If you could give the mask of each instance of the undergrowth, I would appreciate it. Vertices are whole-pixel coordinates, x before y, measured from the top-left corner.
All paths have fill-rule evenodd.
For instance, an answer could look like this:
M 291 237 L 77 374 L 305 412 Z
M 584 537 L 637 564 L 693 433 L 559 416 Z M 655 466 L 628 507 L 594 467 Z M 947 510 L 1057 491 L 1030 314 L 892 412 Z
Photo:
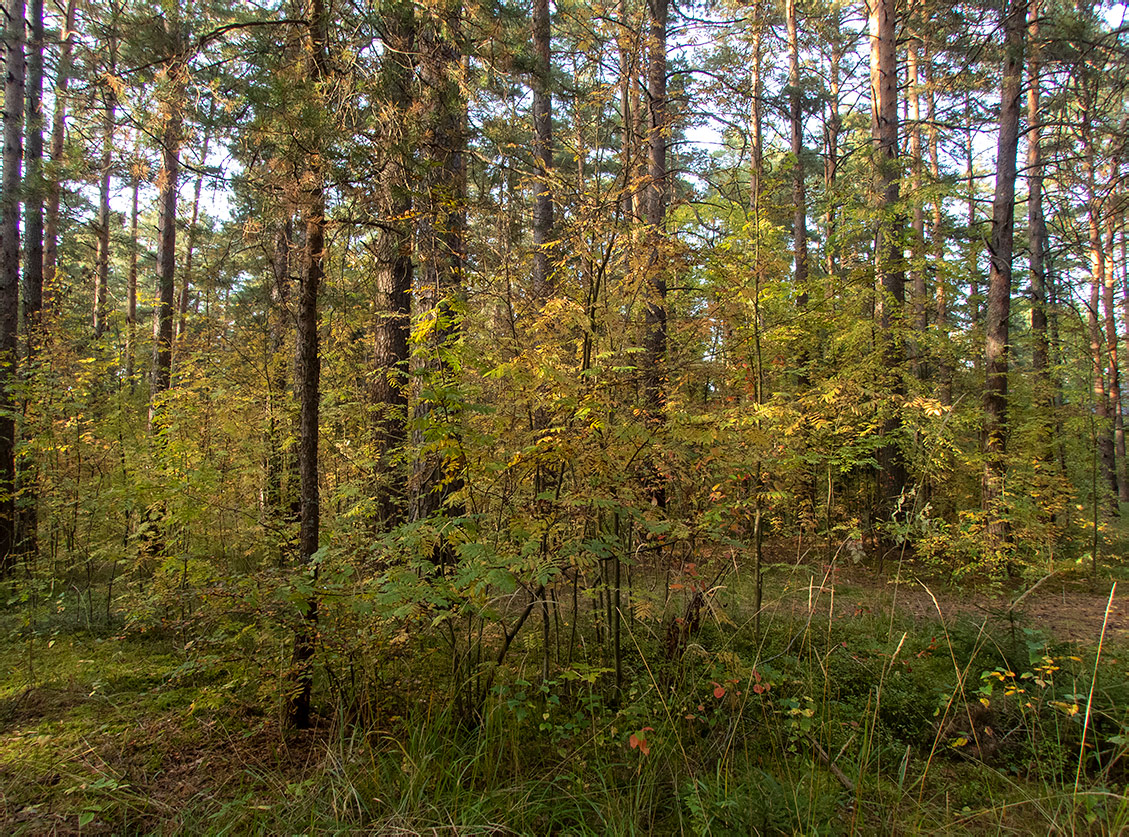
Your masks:
M 834 593 L 817 579 L 780 572 L 769 575 L 775 604 L 758 637 L 739 581 L 726 585 L 724 617 L 706 621 L 673 660 L 663 654 L 643 623 L 626 621 L 623 687 L 617 691 L 612 670 L 598 661 L 576 661 L 547 681 L 539 676 L 534 646 L 499 670 L 481 703 L 458 712 L 426 647 L 436 636 L 414 637 L 415 653 L 396 660 L 398 673 L 361 693 L 342 683 L 320 689 L 335 698 L 322 706 L 316 730 L 287 733 L 281 723 L 282 685 L 262 682 L 286 648 L 266 631 L 245 639 L 249 653 L 208 654 L 208 643 L 185 643 L 179 632 L 94 631 L 9 608 L 0 647 L 0 822 L 5 833 L 306 833 L 611 834 L 1070 833 L 1117 834 L 1129 829 L 1126 750 L 1129 746 L 1129 686 L 1123 637 L 1066 644 L 1014 614 L 1002 619 L 947 613 L 940 602 L 932 619 L 891 607 L 890 590 L 837 585 Z

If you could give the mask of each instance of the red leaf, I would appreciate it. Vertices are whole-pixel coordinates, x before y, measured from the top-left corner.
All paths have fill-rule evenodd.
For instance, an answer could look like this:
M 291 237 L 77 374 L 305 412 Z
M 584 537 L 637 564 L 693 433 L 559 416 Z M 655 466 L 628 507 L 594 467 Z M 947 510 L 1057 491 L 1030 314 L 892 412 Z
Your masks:
M 719 699 L 723 698 L 726 692 L 725 688 L 719 684 L 715 684 L 715 688 L 713 692 L 715 698 Z

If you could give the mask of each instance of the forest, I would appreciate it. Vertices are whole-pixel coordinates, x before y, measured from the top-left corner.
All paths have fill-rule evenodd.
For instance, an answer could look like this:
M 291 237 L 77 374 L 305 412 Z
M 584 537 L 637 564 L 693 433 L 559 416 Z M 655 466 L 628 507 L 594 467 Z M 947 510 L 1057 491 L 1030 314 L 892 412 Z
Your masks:
M 0 214 L 0 831 L 7 834 L 1129 834 L 1129 613 L 1126 609 L 1129 497 L 1122 370 L 1129 372 L 1129 26 L 1124 3 L 1091 0 L 54 0 L 3 0 L 4 111 Z

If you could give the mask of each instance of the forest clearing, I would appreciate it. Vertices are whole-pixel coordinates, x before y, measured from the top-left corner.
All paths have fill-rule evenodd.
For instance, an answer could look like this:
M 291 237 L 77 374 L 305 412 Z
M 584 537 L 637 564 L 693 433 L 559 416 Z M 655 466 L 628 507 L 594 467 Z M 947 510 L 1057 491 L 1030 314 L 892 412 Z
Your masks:
M 5 0 L 0 227 L 0 834 L 1129 834 L 1129 480 L 1123 384 L 1129 352 L 1128 26 L 1125 3 L 1102 0 L 427 0 Z

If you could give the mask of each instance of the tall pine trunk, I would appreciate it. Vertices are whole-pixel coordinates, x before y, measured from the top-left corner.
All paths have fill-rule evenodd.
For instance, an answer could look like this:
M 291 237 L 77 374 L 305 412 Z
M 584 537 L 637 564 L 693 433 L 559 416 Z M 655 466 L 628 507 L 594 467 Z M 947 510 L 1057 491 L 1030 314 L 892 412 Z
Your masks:
M 459 517 L 462 509 L 451 506 L 450 496 L 461 487 L 461 464 L 450 455 L 450 447 L 430 448 L 428 437 L 445 436 L 458 431 L 449 424 L 458 421 L 457 410 L 451 411 L 425 391 L 443 392 L 442 382 L 452 374 L 446 355 L 459 329 L 453 298 L 461 293 L 466 219 L 465 110 L 460 81 L 462 62 L 462 0 L 443 0 L 422 22 L 419 31 L 420 76 L 424 84 L 423 101 L 425 126 L 422 151 L 425 161 L 417 237 L 418 259 L 420 267 L 416 313 L 417 319 L 434 321 L 427 331 L 427 358 L 421 371 L 432 385 L 421 392 L 414 409 L 418 429 L 413 440 L 424 447 L 415 461 L 411 485 L 411 520 L 419 521 L 442 513 Z M 436 565 L 448 569 L 454 556 L 449 540 L 439 537 L 432 556 Z
M 875 237 L 875 265 L 881 362 L 889 374 L 887 388 L 895 400 L 906 392 L 901 370 L 905 357 L 902 316 L 905 297 L 901 223 L 897 207 L 899 200 L 897 71 L 895 29 L 895 5 L 893 0 L 869 0 L 870 70 L 872 102 L 872 137 L 875 148 L 875 199 L 878 222 Z M 906 473 L 903 454 L 897 439 L 901 425 L 900 417 L 894 412 L 887 415 L 882 424 L 884 442 L 878 452 L 879 512 L 881 518 L 889 517 L 905 487 Z
M 669 194 L 667 164 L 667 109 L 666 66 L 668 0 L 648 0 L 651 12 L 648 45 L 648 173 L 645 206 L 651 246 L 651 254 L 647 274 L 648 282 L 645 317 L 643 388 L 645 408 L 650 421 L 660 421 L 665 401 L 666 347 L 667 340 L 665 226 Z
M 52 296 L 57 267 L 57 253 L 59 234 L 59 214 L 61 195 L 62 167 L 66 130 L 66 114 L 73 48 L 75 37 L 74 29 L 77 0 L 67 0 L 62 37 L 57 65 L 55 83 L 55 106 L 52 128 L 50 154 L 51 165 L 47 182 L 47 200 L 43 252 L 43 295 L 49 305 Z
M 1109 383 L 1106 379 L 1108 351 L 1102 325 L 1101 307 L 1107 272 L 1102 223 L 1103 202 L 1097 186 L 1096 155 L 1093 120 L 1094 116 L 1095 93 L 1086 79 L 1080 82 L 1081 133 L 1084 186 L 1087 200 L 1087 220 L 1091 291 L 1088 312 L 1094 411 L 1097 420 L 1096 439 L 1104 484 L 1109 487 L 1105 493 L 1105 502 L 1111 514 L 1117 514 L 1119 491 Z
M 132 392 L 135 385 L 135 371 L 137 336 L 137 289 L 139 250 L 139 196 L 142 166 L 140 151 L 140 134 L 138 134 L 135 150 L 135 157 L 130 168 L 131 189 L 130 238 L 129 262 L 127 285 L 126 379 Z
M 200 204 L 211 135 L 211 125 L 215 117 L 215 100 L 213 99 L 209 118 L 204 130 L 199 160 L 200 170 L 196 178 L 190 222 L 187 229 L 187 238 L 185 252 L 184 268 L 182 272 L 181 287 L 177 302 L 177 319 L 175 336 L 178 341 L 185 335 L 188 303 L 194 278 L 193 273 L 193 263 L 199 230 L 198 225 Z
M 551 66 L 551 20 L 548 0 L 532 0 L 532 23 L 534 55 L 532 118 L 534 130 L 534 159 L 537 172 L 537 182 L 533 213 L 533 265 L 532 288 L 535 298 L 542 299 L 551 292 L 552 247 L 554 216 L 551 182 L 553 163 L 552 106 L 550 90 Z
M 941 404 L 947 406 L 952 404 L 952 388 L 953 368 L 950 339 L 948 278 L 944 270 L 946 243 L 943 232 L 943 198 L 938 196 L 933 199 L 930 238 L 934 263 L 933 278 L 935 285 L 935 316 L 938 348 L 935 355 L 937 397 Z M 929 127 L 928 134 L 930 174 L 935 189 L 941 182 L 940 149 L 935 72 L 928 41 L 926 41 L 926 92 Z
M 17 538 L 15 493 L 16 390 L 19 374 L 17 337 L 20 275 L 20 198 L 23 143 L 25 80 L 25 6 L 23 0 L 11 0 L 7 8 L 5 35 L 6 69 L 5 102 L 19 104 L 3 109 L 3 174 L 0 180 L 0 578 L 12 570 L 18 545 Z
M 1028 56 L 1027 131 L 1028 229 L 1030 282 L 1032 311 L 1031 322 L 1033 340 L 1032 365 L 1039 388 L 1037 398 L 1045 417 L 1041 423 L 1041 456 L 1050 456 L 1050 415 L 1052 408 L 1052 388 L 1049 374 L 1048 301 L 1046 273 L 1047 231 L 1043 206 L 1043 190 L 1044 170 L 1041 128 L 1041 74 L 1039 40 L 1039 25 L 1040 5 L 1039 0 L 1031 0 L 1028 12 Z
M 910 170 L 912 197 L 909 279 L 912 290 L 912 304 L 914 341 L 913 352 L 913 366 L 917 378 L 924 381 L 930 376 L 926 359 L 926 336 L 929 310 L 925 269 L 925 208 L 922 193 L 924 167 L 921 118 L 922 69 L 921 65 L 922 41 L 918 34 L 923 24 L 920 18 L 923 13 L 920 2 L 913 2 L 910 9 L 912 34 L 907 45 L 907 92 Z
M 154 316 L 154 335 L 153 358 L 150 384 L 149 431 L 157 430 L 160 398 L 169 388 L 171 380 L 175 295 L 177 204 L 185 82 L 184 57 L 181 53 L 179 12 L 169 18 L 165 25 L 175 48 L 165 67 L 172 82 L 171 91 L 159 105 L 163 127 L 160 140 L 162 165 L 157 180 L 159 195 L 158 204 L 157 279 L 158 298 Z
M 385 33 L 388 48 L 383 59 L 382 74 L 392 119 L 383 124 L 389 150 L 380 185 L 379 207 L 385 220 L 378 234 L 375 247 L 377 296 L 373 343 L 375 372 L 371 395 L 376 412 L 374 432 L 378 458 L 376 509 L 380 524 L 388 529 L 402 522 L 405 510 L 404 476 L 395 465 L 395 453 L 406 443 L 409 384 L 411 289 L 413 273 L 410 218 L 412 207 L 410 188 L 410 152 L 401 124 L 413 104 L 411 56 L 416 52 L 415 16 L 410 2 L 394 3 L 386 14 Z
M 312 665 L 316 644 L 319 604 L 316 589 L 318 568 L 313 559 L 319 547 L 320 529 L 319 462 L 320 362 L 318 324 L 318 292 L 324 274 L 326 218 L 325 174 L 320 152 L 321 137 L 315 135 L 310 143 L 308 201 L 305 217 L 305 249 L 297 299 L 296 361 L 300 406 L 298 460 L 300 487 L 299 565 L 308 576 L 312 591 L 306 596 L 304 618 L 296 633 L 292 661 L 296 684 L 290 707 L 291 723 L 302 730 L 310 725 L 313 674 Z M 311 0 L 309 19 L 310 65 L 308 71 L 313 96 L 324 100 L 323 86 L 327 73 L 328 14 L 322 0 Z
M 996 161 L 996 178 L 989 249 L 990 263 L 985 330 L 985 353 L 986 377 L 983 401 L 985 420 L 983 433 L 986 462 L 981 506 L 989 515 L 989 533 L 995 537 L 1003 536 L 1004 516 L 1000 507 L 1004 499 L 1006 464 L 1005 457 L 1009 434 L 1007 406 L 1009 363 L 1009 323 L 1012 287 L 1012 263 L 1014 244 L 1014 210 L 1022 89 L 1023 52 L 1026 27 L 1026 0 L 1010 0 L 1004 11 L 1004 55 L 1002 73 L 1001 108 Z
M 110 196 L 112 157 L 115 139 L 116 117 L 116 96 L 110 82 L 106 80 L 102 93 L 103 107 L 102 146 L 100 172 L 99 207 L 97 236 L 96 281 L 93 310 L 93 326 L 95 338 L 100 338 L 105 331 L 109 290 L 110 238 L 110 221 L 111 217 Z M 107 48 L 108 62 L 105 72 L 108 76 L 116 72 L 116 9 L 113 10 L 109 24 L 110 32 Z
M 43 273 L 43 214 L 44 204 L 42 99 L 44 70 L 44 15 L 43 0 L 31 0 L 28 10 L 29 39 L 27 61 L 25 133 L 25 155 L 26 165 L 24 191 L 24 267 L 20 301 L 25 343 L 25 378 L 29 378 L 41 338 L 41 324 Z M 30 457 L 20 462 L 17 475 L 19 494 L 17 513 L 17 537 L 19 553 L 34 559 L 38 552 L 38 518 L 37 463 Z M 25 392 L 23 413 L 28 414 L 29 396 Z

